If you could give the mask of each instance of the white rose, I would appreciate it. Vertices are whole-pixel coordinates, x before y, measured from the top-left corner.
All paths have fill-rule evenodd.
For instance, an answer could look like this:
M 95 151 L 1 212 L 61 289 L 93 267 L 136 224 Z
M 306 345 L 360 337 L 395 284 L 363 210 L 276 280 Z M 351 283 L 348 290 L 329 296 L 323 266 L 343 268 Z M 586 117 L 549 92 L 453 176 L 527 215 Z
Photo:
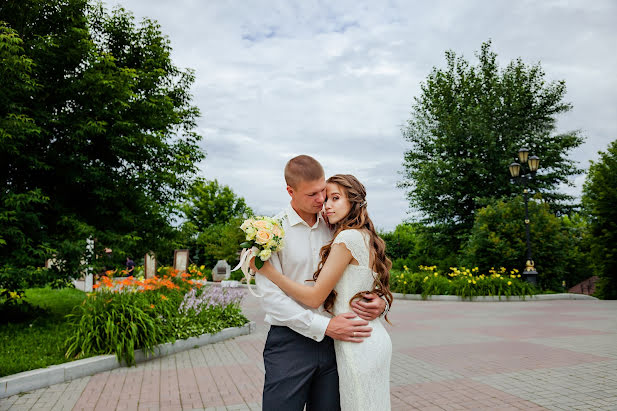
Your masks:
M 249 241 L 253 240 L 254 239 L 257 232 L 257 230 L 256 229 L 252 227 L 248 227 L 246 231 L 246 240 Z
M 242 225 L 240 227 L 242 230 L 246 232 L 247 228 L 251 226 L 254 221 L 252 218 L 244 221 Z
M 269 249 L 264 249 L 259 253 L 259 257 L 262 261 L 266 261 L 271 257 L 272 251 Z

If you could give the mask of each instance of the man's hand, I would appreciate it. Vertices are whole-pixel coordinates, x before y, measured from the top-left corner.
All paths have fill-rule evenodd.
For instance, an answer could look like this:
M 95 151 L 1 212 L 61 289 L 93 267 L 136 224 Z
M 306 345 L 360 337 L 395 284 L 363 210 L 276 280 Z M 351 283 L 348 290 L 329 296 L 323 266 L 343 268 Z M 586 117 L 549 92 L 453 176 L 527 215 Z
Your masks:
M 355 314 L 351 313 L 345 313 L 336 316 L 331 319 L 326 330 L 325 335 L 329 336 L 334 339 L 342 341 L 361 343 L 366 338 L 370 337 L 372 330 L 367 321 L 358 320 Z
M 351 303 L 351 307 L 355 314 L 362 319 L 367 321 L 371 321 L 375 319 L 381 315 L 384 311 L 386 306 L 386 302 L 381 298 L 377 295 L 373 293 L 366 293 L 363 299 L 359 300 L 355 300 Z

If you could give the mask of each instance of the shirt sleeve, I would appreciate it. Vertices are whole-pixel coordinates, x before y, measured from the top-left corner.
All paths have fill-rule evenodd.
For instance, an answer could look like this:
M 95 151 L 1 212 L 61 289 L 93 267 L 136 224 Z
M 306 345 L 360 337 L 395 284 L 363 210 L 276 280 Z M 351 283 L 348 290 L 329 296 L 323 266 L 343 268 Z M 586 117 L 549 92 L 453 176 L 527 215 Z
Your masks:
M 304 336 L 317 341 L 323 340 L 330 318 L 315 312 L 307 308 L 291 298 L 286 294 L 275 284 L 266 277 L 258 273 L 255 276 L 256 283 L 258 290 L 263 296 L 261 300 L 262 307 L 266 313 L 278 323 L 286 326 Z M 274 253 L 269 260 L 270 262 L 279 272 L 283 273 L 278 253 Z

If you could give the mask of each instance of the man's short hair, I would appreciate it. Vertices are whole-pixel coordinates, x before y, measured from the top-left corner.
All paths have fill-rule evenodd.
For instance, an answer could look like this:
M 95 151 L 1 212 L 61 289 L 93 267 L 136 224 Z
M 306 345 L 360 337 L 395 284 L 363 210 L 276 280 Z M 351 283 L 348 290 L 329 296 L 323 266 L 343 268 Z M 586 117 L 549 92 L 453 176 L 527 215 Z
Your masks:
M 300 155 L 293 158 L 287 162 L 284 172 L 286 184 L 296 189 L 299 183 L 307 181 L 313 181 L 324 178 L 325 174 L 323 168 L 319 162 L 312 157 L 305 155 Z

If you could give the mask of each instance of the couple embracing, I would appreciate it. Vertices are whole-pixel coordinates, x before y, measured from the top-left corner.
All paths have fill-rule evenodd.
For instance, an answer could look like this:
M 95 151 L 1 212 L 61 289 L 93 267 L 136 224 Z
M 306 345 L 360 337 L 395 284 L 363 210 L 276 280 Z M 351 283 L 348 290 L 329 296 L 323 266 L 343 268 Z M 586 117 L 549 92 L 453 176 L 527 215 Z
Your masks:
M 263 409 L 268 411 L 307 410 L 390 410 L 389 376 L 392 347 L 390 337 L 379 319 L 382 315 L 387 321 L 387 310 L 392 302 L 389 281 L 390 260 L 385 256 L 385 243 L 378 235 L 367 213 L 365 187 L 352 175 L 335 175 L 326 180 L 322 166 L 313 157 L 302 155 L 289 160 L 285 168 L 285 178 L 291 199 L 290 206 L 277 216 L 285 231 L 285 247 L 273 255 L 256 274 L 256 284 L 263 296 L 262 305 L 266 313 L 265 321 L 271 325 L 264 350 L 265 379 L 263 397 Z

